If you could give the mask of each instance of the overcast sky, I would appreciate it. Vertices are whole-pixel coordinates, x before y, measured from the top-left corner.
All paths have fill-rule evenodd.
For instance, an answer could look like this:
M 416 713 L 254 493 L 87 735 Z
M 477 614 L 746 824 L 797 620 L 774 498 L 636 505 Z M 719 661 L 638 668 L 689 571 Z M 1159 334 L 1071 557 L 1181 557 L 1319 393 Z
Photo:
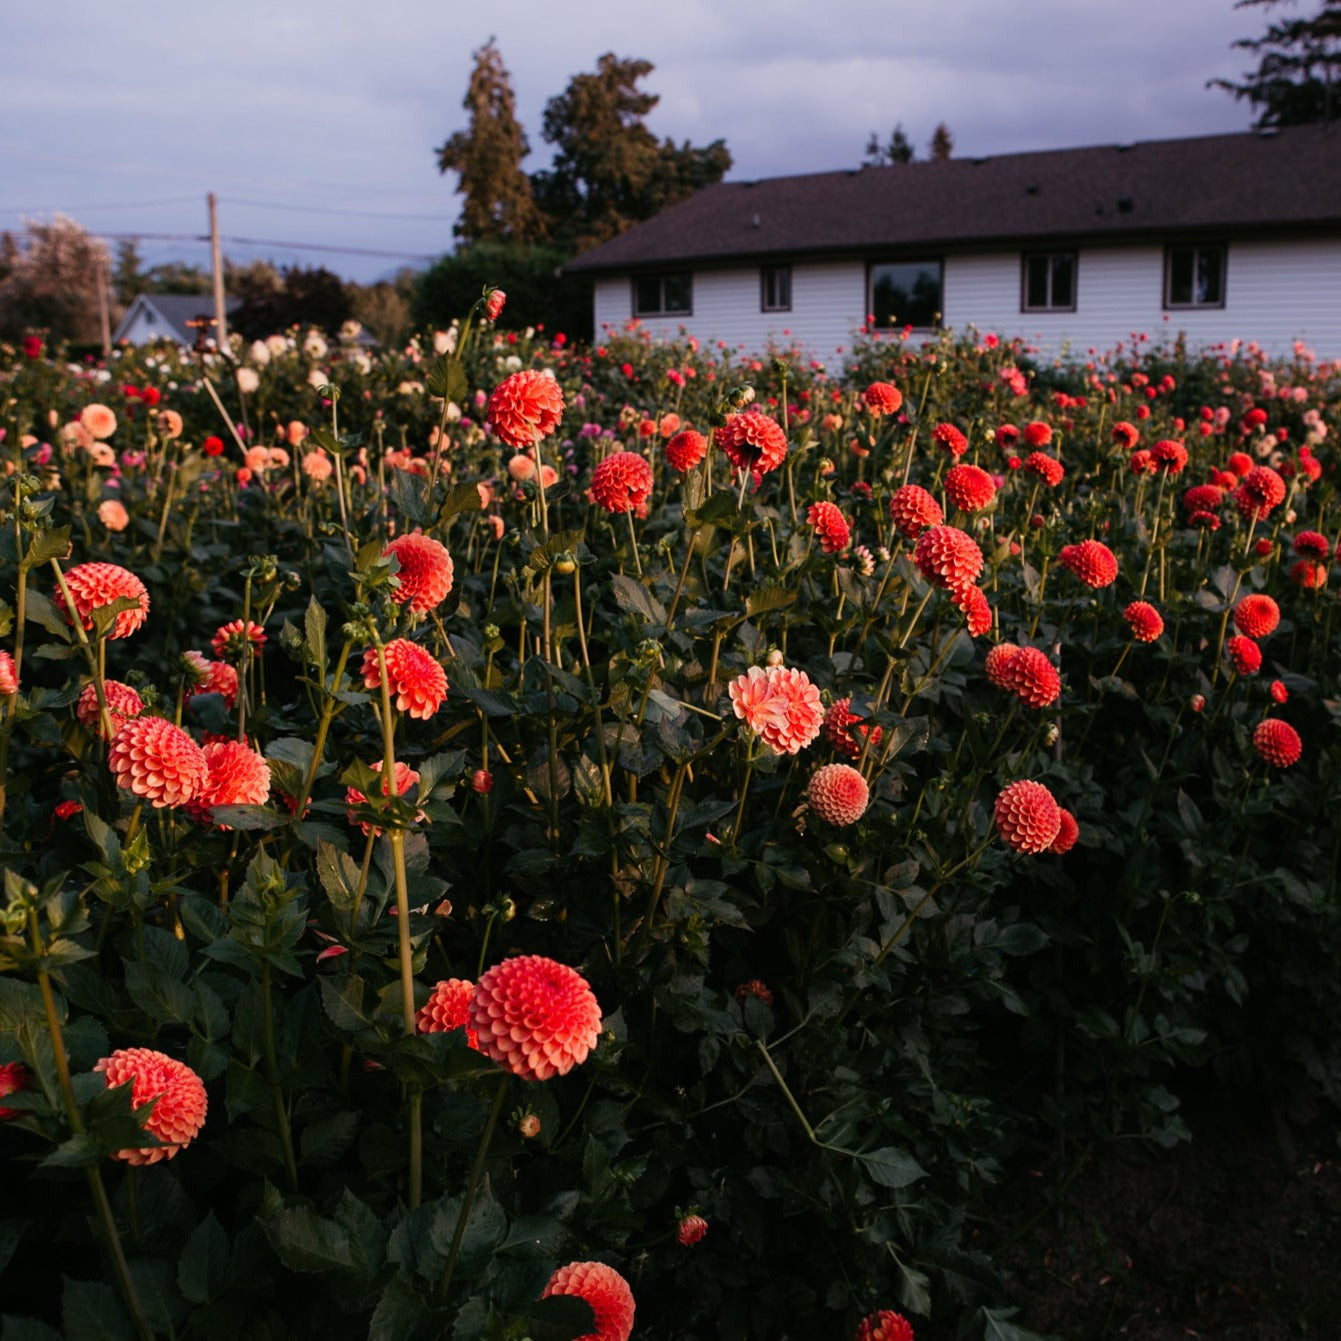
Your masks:
M 462 4 L 457 0 L 227 0 L 209 5 L 189 0 L 48 0 L 42 5 L 6 3 L 0 29 L 0 230 L 59 210 L 103 234 L 198 234 L 206 230 L 205 192 L 217 192 L 223 236 L 261 240 L 261 246 L 225 241 L 229 256 L 323 265 L 364 282 L 391 272 L 407 258 L 448 251 L 458 203 L 454 177 L 437 174 L 435 147 L 467 121 L 461 106 L 475 49 L 495 35 L 532 145 L 527 170 L 543 167 L 549 152 L 540 135 L 544 103 L 606 51 L 648 59 L 657 67 L 642 86 L 662 99 L 646 122 L 656 135 L 699 144 L 725 138 L 737 180 L 858 166 L 872 130 L 884 138 L 901 121 L 921 156 L 937 122 L 950 126 L 958 156 L 1221 133 L 1248 128 L 1249 109 L 1205 82 L 1240 75 L 1251 61 L 1229 44 L 1263 28 L 1262 11 L 1234 9 L 1232 0 L 922 0 L 544 0 Z M 200 243 L 144 241 L 145 256 L 208 263 L 208 248 Z M 276 243 L 320 244 L 385 254 L 293 249 Z

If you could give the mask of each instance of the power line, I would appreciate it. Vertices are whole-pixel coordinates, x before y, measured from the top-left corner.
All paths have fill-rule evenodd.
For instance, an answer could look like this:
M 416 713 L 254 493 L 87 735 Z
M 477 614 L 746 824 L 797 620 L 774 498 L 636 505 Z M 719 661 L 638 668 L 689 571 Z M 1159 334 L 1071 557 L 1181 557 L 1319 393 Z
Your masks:
M 372 211 L 311 206 L 297 206 L 227 197 L 221 197 L 221 203 L 249 207 L 308 214 L 451 223 L 451 217 L 439 214 L 401 213 Z
M 165 205 L 189 203 L 197 202 L 198 197 L 193 195 L 129 202 L 98 202 L 76 205 L 51 205 L 22 207 L 12 206 L 0 206 L 0 213 L 25 215 L 32 214 L 73 212 L 79 210 L 121 209 L 128 208 L 153 208 Z

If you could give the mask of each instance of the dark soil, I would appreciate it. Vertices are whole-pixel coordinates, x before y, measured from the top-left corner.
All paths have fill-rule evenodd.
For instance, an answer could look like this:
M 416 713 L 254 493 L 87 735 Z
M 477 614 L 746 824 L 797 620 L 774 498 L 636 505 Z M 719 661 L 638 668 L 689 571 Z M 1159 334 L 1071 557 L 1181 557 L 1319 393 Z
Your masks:
M 1127 1140 L 1096 1146 L 1056 1207 L 1053 1171 L 1023 1170 L 997 1204 L 1016 1198 L 1016 1213 L 983 1237 L 989 1250 L 1011 1274 L 1017 1324 L 1066 1341 L 1132 1338 L 1142 1341 L 1285 1341 L 1296 1338 L 1341 1339 L 1341 1147 L 1335 1110 L 1321 1109 L 1304 1129 L 1287 1127 L 1284 1118 L 1223 1095 L 1202 1099 L 1186 1117 L 1194 1139 L 1170 1151 Z

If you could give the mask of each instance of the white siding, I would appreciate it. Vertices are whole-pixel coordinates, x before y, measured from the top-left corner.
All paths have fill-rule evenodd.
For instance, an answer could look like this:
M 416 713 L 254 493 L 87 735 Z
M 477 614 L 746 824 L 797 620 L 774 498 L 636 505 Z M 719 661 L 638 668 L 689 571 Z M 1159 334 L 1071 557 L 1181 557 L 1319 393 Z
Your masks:
M 1043 357 L 1063 355 L 1084 360 L 1091 348 L 1102 353 L 1143 333 L 1153 342 L 1170 342 L 1183 332 L 1191 349 L 1236 341 L 1255 341 L 1271 354 L 1288 355 L 1300 339 L 1322 358 L 1341 358 L 1341 239 L 1229 242 L 1223 309 L 1163 311 L 1163 245 L 1083 248 L 1078 252 L 1075 312 L 1020 312 L 1021 252 L 1016 250 L 945 257 L 942 317 L 946 326 L 1021 337 Z M 718 341 L 753 352 L 795 341 L 820 360 L 832 362 L 848 349 L 864 316 L 866 268 L 862 260 L 794 264 L 792 312 L 761 313 L 759 266 L 694 271 L 692 317 L 643 318 L 646 329 L 673 338 L 683 331 L 706 343 Z M 597 336 L 624 326 L 633 314 L 629 276 L 603 277 L 596 282 L 595 315 Z

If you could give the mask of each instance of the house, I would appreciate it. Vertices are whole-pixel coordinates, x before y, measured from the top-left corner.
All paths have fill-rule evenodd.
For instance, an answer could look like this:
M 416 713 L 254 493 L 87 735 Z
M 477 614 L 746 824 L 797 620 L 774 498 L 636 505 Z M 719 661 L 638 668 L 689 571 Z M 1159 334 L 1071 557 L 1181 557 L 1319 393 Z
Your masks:
M 758 350 L 795 341 L 821 359 L 847 347 L 868 316 L 877 327 L 928 332 L 940 325 L 1021 337 L 1044 354 L 1086 356 L 1143 332 L 1155 341 L 1183 334 L 1194 349 L 1241 338 L 1283 355 L 1300 339 L 1325 358 L 1341 358 L 1341 124 L 929 162 L 713 185 L 570 262 L 564 270 L 593 277 L 595 330 L 637 319 L 653 330 Z
M 195 345 L 199 328 L 187 324 L 203 318 L 212 323 L 214 315 L 213 297 L 209 294 L 140 294 L 135 297 L 112 335 L 112 343 L 116 345 L 124 341 L 137 346 L 168 338 L 187 348 Z M 225 300 L 225 314 L 232 313 L 242 305 L 242 299 L 228 296 Z M 205 328 L 212 337 L 212 325 Z

